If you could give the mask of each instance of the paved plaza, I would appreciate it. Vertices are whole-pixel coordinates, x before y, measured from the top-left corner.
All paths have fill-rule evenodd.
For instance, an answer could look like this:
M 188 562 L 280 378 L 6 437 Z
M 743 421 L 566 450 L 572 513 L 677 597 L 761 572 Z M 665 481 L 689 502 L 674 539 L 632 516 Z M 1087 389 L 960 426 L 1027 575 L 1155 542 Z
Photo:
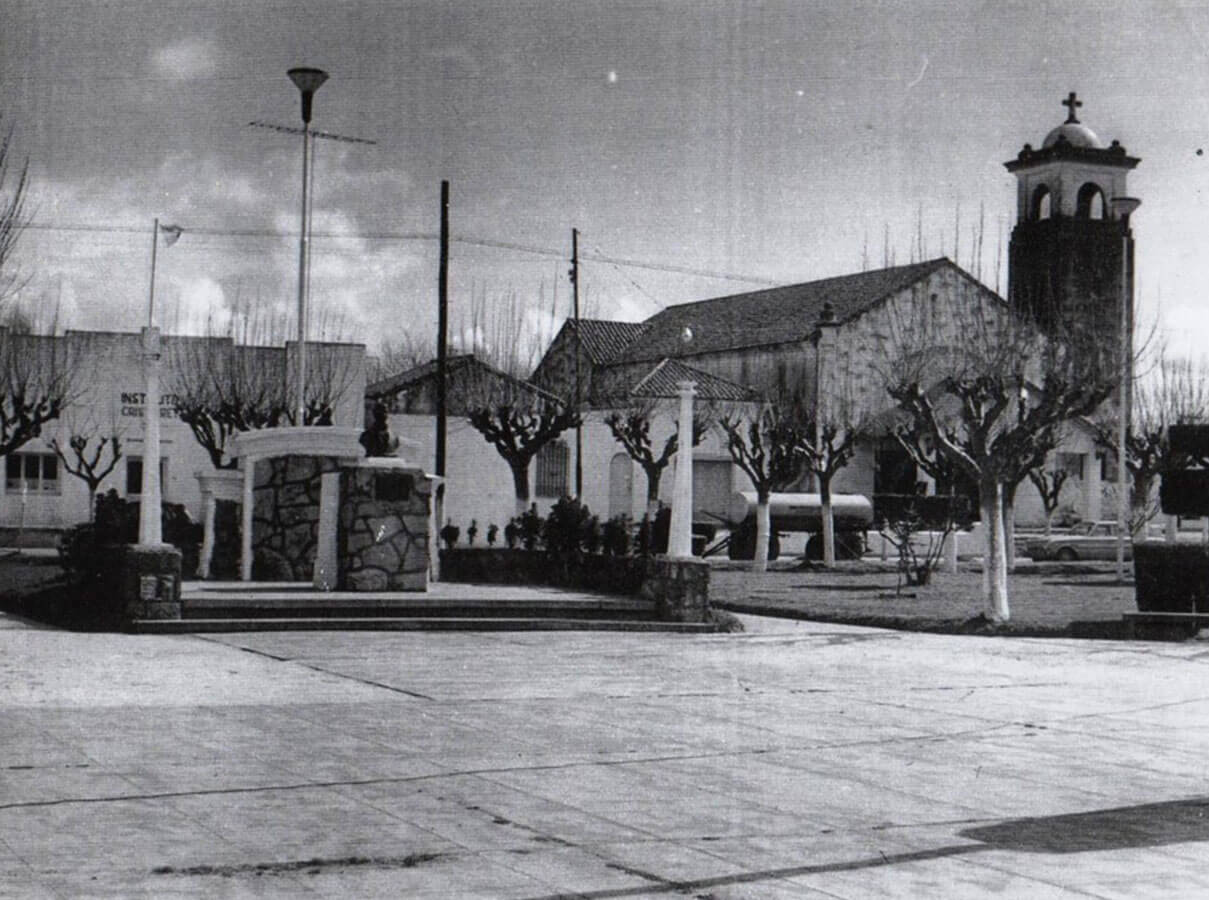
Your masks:
M 603 633 L 272 633 L 200 637 L 69 633 L 0 619 L 0 895 L 15 897 L 435 897 L 538 898 L 1198 897 L 1209 896 L 1209 685 L 1209 646 L 926 635 L 746 617 L 744 634 L 690 635 Z

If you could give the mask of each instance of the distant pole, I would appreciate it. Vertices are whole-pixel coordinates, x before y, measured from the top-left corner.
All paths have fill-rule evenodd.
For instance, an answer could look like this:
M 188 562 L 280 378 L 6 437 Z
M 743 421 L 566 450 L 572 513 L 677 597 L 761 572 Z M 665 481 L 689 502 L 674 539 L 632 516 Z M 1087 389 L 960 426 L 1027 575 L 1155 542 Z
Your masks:
M 574 387 L 575 409 L 578 415 L 582 402 L 580 360 L 582 345 L 580 326 L 579 279 L 578 229 L 572 228 L 572 259 L 571 278 L 573 293 L 573 312 L 575 337 L 574 350 Z M 582 499 L 583 487 L 583 467 L 582 463 L 583 447 L 582 424 L 576 424 L 575 494 L 577 499 Z
M 442 180 L 440 194 L 440 240 L 438 288 L 437 398 L 437 417 L 435 443 L 435 474 L 441 478 L 446 474 L 446 438 L 447 416 L 446 380 L 447 370 L 448 290 L 449 235 L 449 181 Z M 439 495 L 444 493 L 443 481 L 437 489 Z
M 1111 201 L 1122 225 L 1122 261 L 1121 265 L 1119 359 L 1120 373 L 1117 448 L 1117 522 L 1116 569 L 1118 583 L 1125 583 L 1125 544 L 1129 527 L 1129 506 L 1127 472 L 1127 441 L 1131 408 L 1132 330 L 1131 302 L 1132 298 L 1130 256 L 1130 216 L 1141 203 L 1136 198 L 1120 197 Z M 1071 106 L 1072 118 L 1075 107 Z M 1074 102 L 1073 93 L 1069 99 Z
M 148 327 L 153 327 L 154 311 L 155 287 L 155 281 L 159 227 L 159 222 L 158 217 L 154 219 L 151 261 L 151 267 L 149 299 Z

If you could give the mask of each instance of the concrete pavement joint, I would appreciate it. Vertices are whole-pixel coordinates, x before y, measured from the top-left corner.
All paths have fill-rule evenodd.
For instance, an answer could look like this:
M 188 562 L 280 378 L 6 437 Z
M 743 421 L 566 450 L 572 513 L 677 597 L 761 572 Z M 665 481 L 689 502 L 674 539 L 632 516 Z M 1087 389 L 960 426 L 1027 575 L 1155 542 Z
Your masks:
M 236 647 L 245 652 L 275 661 L 294 664 L 315 672 L 337 678 L 387 690 L 417 699 L 432 701 L 433 697 L 387 684 L 342 673 L 329 670 L 319 666 L 288 657 L 279 656 L 257 649 L 244 646 Z M 198 635 L 199 639 L 230 648 L 232 645 L 222 641 L 212 640 L 204 636 Z

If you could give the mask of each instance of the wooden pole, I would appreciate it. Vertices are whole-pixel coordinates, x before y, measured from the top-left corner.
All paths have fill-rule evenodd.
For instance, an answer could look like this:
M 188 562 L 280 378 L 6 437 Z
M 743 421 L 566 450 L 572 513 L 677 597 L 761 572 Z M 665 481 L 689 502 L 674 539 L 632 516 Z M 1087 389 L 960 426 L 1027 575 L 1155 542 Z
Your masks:
M 440 192 L 440 243 L 438 285 L 438 335 L 437 358 L 437 417 L 435 443 L 435 475 L 444 477 L 446 472 L 447 386 L 448 277 L 449 247 L 449 181 L 442 180 Z M 443 495 L 444 487 L 443 482 L 437 487 L 438 495 Z
M 582 343 L 580 327 L 578 231 L 572 228 L 572 261 L 571 278 L 573 293 L 573 311 L 575 336 L 574 349 L 575 356 L 574 361 L 574 399 L 576 413 L 580 411 L 582 401 L 581 390 L 581 363 Z M 582 500 L 583 488 L 583 445 L 582 424 L 576 424 L 575 479 L 575 498 Z

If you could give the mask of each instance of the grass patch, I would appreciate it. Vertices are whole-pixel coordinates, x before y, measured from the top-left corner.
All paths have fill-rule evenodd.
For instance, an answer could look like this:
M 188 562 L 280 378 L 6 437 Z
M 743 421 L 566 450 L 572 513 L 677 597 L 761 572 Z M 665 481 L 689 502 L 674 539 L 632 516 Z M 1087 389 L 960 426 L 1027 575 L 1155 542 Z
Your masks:
M 826 569 L 802 567 L 791 562 L 779 563 L 761 577 L 730 565 L 711 570 L 710 604 L 733 611 L 837 623 L 945 633 L 1032 636 L 1123 637 L 1122 616 L 1136 609 L 1133 584 L 1117 584 L 1114 563 L 1021 563 L 1009 579 L 1010 622 L 995 626 L 982 616 L 981 570 L 967 564 L 957 573 L 934 571 L 930 585 L 897 588 L 894 566 L 866 559 Z

